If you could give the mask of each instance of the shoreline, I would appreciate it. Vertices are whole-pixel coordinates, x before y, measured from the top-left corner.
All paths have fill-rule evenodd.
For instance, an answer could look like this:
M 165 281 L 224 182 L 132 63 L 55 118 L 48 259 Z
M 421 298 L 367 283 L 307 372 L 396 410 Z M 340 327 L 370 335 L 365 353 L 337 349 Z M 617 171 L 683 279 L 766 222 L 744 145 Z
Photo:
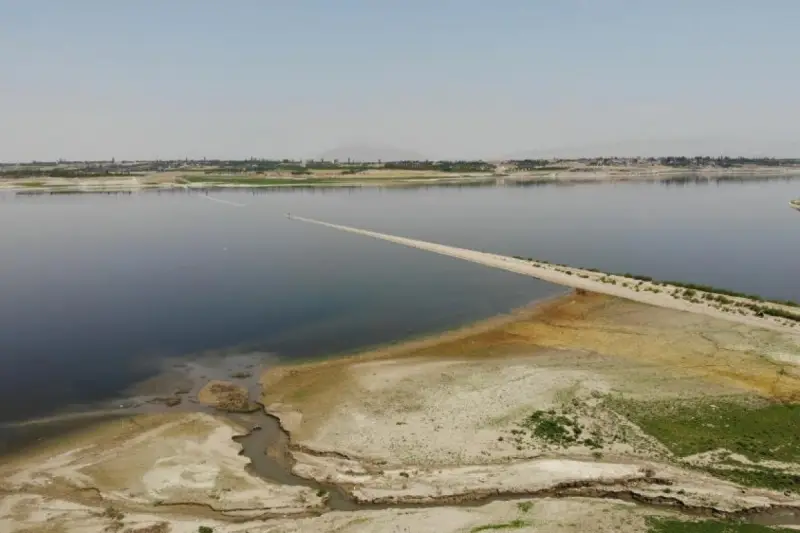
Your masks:
M 410 350 L 421 350 L 445 342 L 459 340 L 467 336 L 490 330 L 522 318 L 534 316 L 546 312 L 548 305 L 555 304 L 574 293 L 572 289 L 566 288 L 558 294 L 534 299 L 526 304 L 486 317 L 477 319 L 445 329 L 401 338 L 391 341 L 364 346 L 352 350 L 315 356 L 302 359 L 283 362 L 279 360 L 272 370 L 288 367 L 313 366 L 331 364 L 345 364 L 365 358 L 372 360 L 380 358 L 392 358 Z M 378 358 L 375 354 L 382 354 Z
M 210 176 L 189 181 L 181 177 L 157 178 L 150 180 L 146 177 L 129 179 L 111 178 L 78 178 L 0 179 L 0 191 L 7 190 L 22 196 L 35 195 L 107 194 L 122 193 L 161 192 L 184 190 L 201 192 L 208 190 L 276 190 L 300 188 L 410 188 L 460 186 L 523 186 L 527 184 L 561 184 L 568 185 L 637 182 L 662 182 L 685 176 L 689 179 L 708 180 L 740 179 L 749 181 L 800 178 L 800 168 L 757 167 L 744 169 L 740 168 L 660 169 L 558 171 L 554 172 L 516 172 L 507 174 L 410 176 L 406 175 L 373 177 L 275 178 L 252 176 Z

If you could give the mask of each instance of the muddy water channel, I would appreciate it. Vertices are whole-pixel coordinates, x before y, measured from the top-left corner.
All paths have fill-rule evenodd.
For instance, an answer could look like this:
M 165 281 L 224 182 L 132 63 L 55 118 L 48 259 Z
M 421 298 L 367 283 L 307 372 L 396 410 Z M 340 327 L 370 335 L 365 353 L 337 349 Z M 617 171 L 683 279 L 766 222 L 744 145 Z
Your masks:
M 365 509 L 385 508 L 389 506 L 372 506 L 355 503 L 339 486 L 314 481 L 299 477 L 292 473 L 292 460 L 288 435 L 284 432 L 276 418 L 266 413 L 262 410 L 248 414 L 228 414 L 230 418 L 239 424 L 249 424 L 252 429 L 247 434 L 234 439 L 242 446 L 242 454 L 250 460 L 249 471 L 266 480 L 280 484 L 306 486 L 327 494 L 327 505 L 331 510 L 348 511 Z
M 290 440 L 275 417 L 266 413 L 262 410 L 247 414 L 227 414 L 230 418 L 240 424 L 253 427 L 248 434 L 233 439 L 242 445 L 242 454 L 250 460 L 249 471 L 266 480 L 280 484 L 304 486 L 327 493 L 326 505 L 330 510 L 339 511 L 378 510 L 392 508 L 413 508 L 435 507 L 443 505 L 478 506 L 497 501 L 510 501 L 527 498 L 562 497 L 585 497 L 608 498 L 637 503 L 641 506 L 657 509 L 670 508 L 692 517 L 705 517 L 720 516 L 707 509 L 684 507 L 669 499 L 644 501 L 632 493 L 611 491 L 605 492 L 600 488 L 588 487 L 584 494 L 567 493 L 572 487 L 542 491 L 533 495 L 524 493 L 482 494 L 473 496 L 467 495 L 445 501 L 436 501 L 428 503 L 367 504 L 355 502 L 340 486 L 306 479 L 292 474 L 293 462 L 290 451 Z M 800 525 L 800 509 L 777 508 L 762 511 L 721 516 L 725 518 L 735 518 L 744 522 L 762 525 Z

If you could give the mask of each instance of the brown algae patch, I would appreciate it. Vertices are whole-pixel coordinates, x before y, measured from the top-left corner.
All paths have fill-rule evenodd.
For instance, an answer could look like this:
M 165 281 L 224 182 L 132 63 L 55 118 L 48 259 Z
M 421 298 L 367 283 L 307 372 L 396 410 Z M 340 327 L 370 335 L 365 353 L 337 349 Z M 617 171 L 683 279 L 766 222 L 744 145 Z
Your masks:
M 199 391 L 197 396 L 200 403 L 211 406 L 224 411 L 233 412 L 248 412 L 256 410 L 258 407 L 249 400 L 249 395 L 247 389 L 243 386 L 226 381 L 217 380 L 213 380 L 209 382 Z

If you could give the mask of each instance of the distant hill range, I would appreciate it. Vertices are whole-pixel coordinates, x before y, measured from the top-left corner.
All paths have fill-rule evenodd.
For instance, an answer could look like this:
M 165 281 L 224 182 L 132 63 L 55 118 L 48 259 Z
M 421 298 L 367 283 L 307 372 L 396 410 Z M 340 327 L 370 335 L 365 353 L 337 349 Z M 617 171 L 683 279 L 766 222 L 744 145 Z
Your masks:
M 347 161 L 348 159 L 355 162 L 422 161 L 429 159 L 424 155 L 414 151 L 385 146 L 373 145 L 354 145 L 356 144 L 338 147 L 327 151 L 319 155 L 316 159 Z
M 699 139 L 661 139 L 637 140 L 535 149 L 502 154 L 497 157 L 482 158 L 487 161 L 538 159 L 570 159 L 604 157 L 656 157 L 679 156 L 692 157 L 705 156 L 799 158 L 800 154 L 800 141 L 784 141 L 725 139 Z M 415 151 L 383 145 L 365 144 L 351 144 L 337 147 L 319 154 L 315 159 L 362 162 L 421 161 L 442 159 Z M 445 159 L 477 160 L 481 157 L 468 157 L 452 158 Z
M 761 157 L 792 158 L 800 157 L 800 141 L 774 141 L 723 139 L 684 139 L 682 140 L 639 140 L 533 150 L 510 153 L 499 159 L 506 160 L 543 159 L 557 158 L 566 159 L 601 157 L 654 157 L 677 156 L 694 157 L 698 156 Z

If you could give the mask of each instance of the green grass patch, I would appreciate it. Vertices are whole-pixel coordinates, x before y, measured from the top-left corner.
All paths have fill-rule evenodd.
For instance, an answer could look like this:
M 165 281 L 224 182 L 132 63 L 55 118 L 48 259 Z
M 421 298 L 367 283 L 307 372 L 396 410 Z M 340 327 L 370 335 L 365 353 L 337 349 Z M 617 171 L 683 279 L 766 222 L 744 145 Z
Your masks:
M 659 517 L 649 517 L 647 521 L 648 527 L 648 533 L 786 533 L 797 532 L 794 530 L 783 528 L 774 528 L 761 525 L 730 521 L 707 520 L 701 521 L 683 521 L 670 519 Z
M 742 485 L 766 488 L 779 491 L 784 491 L 789 490 L 795 492 L 800 492 L 800 475 L 780 471 L 756 466 L 749 466 L 746 468 L 718 468 L 708 467 L 704 469 L 710 474 Z
M 522 426 L 531 431 L 533 436 L 551 444 L 555 444 L 563 446 L 567 446 L 578 442 L 582 429 L 575 419 L 555 412 L 550 412 L 537 410 L 523 421 Z
M 519 429 L 510 430 L 512 442 L 516 443 L 519 450 L 525 443 L 524 439 L 527 435 L 534 443 L 543 443 L 549 446 L 565 447 L 576 446 L 585 446 L 595 450 L 603 448 L 607 441 L 625 441 L 624 433 L 607 435 L 603 435 L 597 427 L 589 428 L 580 423 L 577 408 L 568 406 L 564 408 L 535 411 L 524 419 L 518 425 Z
M 523 502 L 518 502 L 517 505 L 518 509 L 523 513 L 528 513 L 533 507 L 533 502 L 529 501 L 525 501 Z
M 692 401 L 635 402 L 624 400 L 609 400 L 609 407 L 628 418 L 679 456 L 685 456 L 721 448 L 743 455 L 754 461 L 769 460 L 800 463 L 800 405 L 746 402 L 720 398 L 712 400 Z
M 532 525 L 532 523 L 528 521 L 519 519 L 514 520 L 509 522 L 496 524 L 491 524 L 480 526 L 475 527 L 470 530 L 470 533 L 478 533 L 483 531 L 498 530 L 518 529 Z

